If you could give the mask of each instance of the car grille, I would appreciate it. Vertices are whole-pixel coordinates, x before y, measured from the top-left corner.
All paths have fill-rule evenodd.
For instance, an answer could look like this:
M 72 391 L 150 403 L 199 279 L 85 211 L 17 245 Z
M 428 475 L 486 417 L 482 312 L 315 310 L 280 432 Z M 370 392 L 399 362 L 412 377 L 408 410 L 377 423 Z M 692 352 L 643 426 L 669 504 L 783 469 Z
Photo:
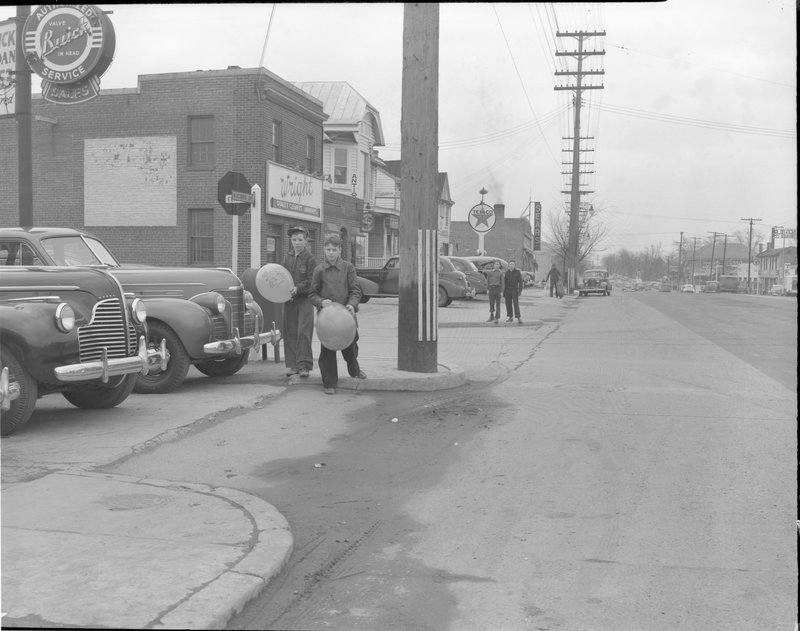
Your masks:
M 244 300 L 242 288 L 219 290 L 217 293 L 221 295 L 230 303 L 231 311 L 231 316 L 230 318 L 231 326 L 239 329 L 240 335 L 244 335 L 245 328 L 244 323 Z M 215 316 L 213 319 L 213 333 L 215 339 L 231 339 L 233 334 L 228 328 L 225 318 L 221 316 Z
M 99 302 L 94 306 L 91 323 L 78 329 L 80 362 L 99 360 L 102 356 L 102 349 L 106 347 L 108 358 L 115 358 L 127 357 L 135 353 L 136 336 L 131 324 L 126 321 L 120 303 L 117 299 L 108 299 Z

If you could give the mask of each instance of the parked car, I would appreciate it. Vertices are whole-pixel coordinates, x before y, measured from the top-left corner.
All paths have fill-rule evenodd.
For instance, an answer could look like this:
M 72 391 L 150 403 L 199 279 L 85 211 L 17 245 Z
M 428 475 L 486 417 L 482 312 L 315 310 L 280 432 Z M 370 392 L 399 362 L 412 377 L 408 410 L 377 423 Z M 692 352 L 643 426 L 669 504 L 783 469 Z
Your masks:
M 659 291 L 662 292 L 671 292 L 672 288 L 671 283 L 667 282 L 661 282 L 659 286 Z
M 437 303 L 439 307 L 446 307 L 455 299 L 465 298 L 470 295 L 471 289 L 464 273 L 456 270 L 453 264 L 443 256 L 439 256 Z M 399 285 L 400 259 L 398 255 L 389 259 L 382 268 L 358 268 L 357 272 L 360 277 L 377 285 L 378 289 L 368 294 L 366 298 L 393 296 L 398 295 Z M 366 284 L 362 283 L 362 290 Z
M 125 292 L 144 300 L 149 315 L 147 342 L 151 349 L 159 348 L 165 341 L 169 361 L 164 369 L 156 369 L 137 377 L 135 391 L 141 393 L 166 393 L 176 390 L 183 382 L 191 365 L 206 375 L 216 377 L 233 375 L 247 363 L 249 348 L 280 340 L 280 332 L 264 322 L 263 312 L 237 276 L 230 269 L 186 267 L 167 268 L 142 265 L 122 265 L 100 240 L 88 232 L 65 228 L 0 228 L 0 265 L 4 271 L 16 265 L 31 264 L 50 266 L 84 266 L 108 269 L 121 283 Z
M 465 274 L 469 283 L 475 294 L 488 294 L 486 277 L 480 272 L 472 261 L 462 257 L 446 256 L 445 258 L 450 261 L 457 270 Z
M 31 416 L 38 397 L 60 392 L 67 401 L 79 408 L 92 409 L 112 408 L 123 402 L 133 390 L 137 375 L 145 375 L 152 369 L 163 370 L 166 366 L 166 347 L 152 348 L 147 347 L 146 308 L 142 300 L 124 294 L 121 285 L 112 275 L 101 269 L 36 267 L 4 267 L 0 279 L 0 434 L 7 437 L 24 426 Z
M 695 293 L 695 289 L 693 285 L 691 284 L 684 284 L 681 289 L 682 293 Z
M 635 286 L 629 283 L 627 283 L 623 285 L 623 287 L 622 291 L 625 292 L 629 292 L 637 290 L 633 287 Z
M 584 272 L 578 284 L 578 290 L 579 296 L 587 296 L 591 293 L 597 293 L 605 296 L 609 296 L 612 290 L 612 284 L 607 270 L 598 268 L 599 269 L 591 269 Z
M 534 275 L 531 271 L 524 270 L 521 272 L 523 279 L 523 286 L 526 287 L 533 286 L 535 283 Z
M 508 262 L 505 260 L 498 257 L 488 256 L 468 256 L 466 257 L 462 257 L 472 262 L 482 274 L 486 275 L 489 270 L 493 269 L 494 261 L 497 260 L 501 262 L 501 270 L 505 272 L 508 270 Z
M 777 283 L 772 285 L 769 291 L 769 295 L 776 296 L 782 296 L 786 294 L 785 288 L 781 284 Z

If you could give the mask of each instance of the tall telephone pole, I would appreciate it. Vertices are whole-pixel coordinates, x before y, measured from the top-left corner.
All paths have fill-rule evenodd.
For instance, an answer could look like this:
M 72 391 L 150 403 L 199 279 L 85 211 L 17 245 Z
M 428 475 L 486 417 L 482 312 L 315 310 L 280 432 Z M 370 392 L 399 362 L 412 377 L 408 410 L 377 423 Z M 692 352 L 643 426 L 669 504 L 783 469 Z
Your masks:
M 678 290 L 681 291 L 682 285 L 681 280 L 682 282 L 682 264 L 681 260 L 682 256 L 683 232 L 681 232 L 680 235 L 679 247 L 678 258 Z
M 715 245 L 717 236 L 723 235 L 725 233 L 710 232 L 713 236 L 712 248 L 710 268 L 709 279 L 710 281 L 712 273 L 714 277 L 713 279 L 717 282 L 718 278 L 717 270 L 714 264 Z
M 749 295 L 751 289 L 751 272 L 752 238 L 753 222 L 763 221 L 759 218 L 743 218 L 740 220 L 749 222 L 749 232 L 748 255 L 748 275 L 747 290 Z
M 401 261 L 398 292 L 398 369 L 412 372 L 437 373 L 438 297 L 438 123 L 439 3 L 405 3 L 403 14 L 403 56 L 401 110 L 401 205 L 403 216 L 400 223 L 399 252 Z
M 570 191 L 570 215 L 566 265 L 567 269 L 567 284 L 569 293 L 573 292 L 576 280 L 576 271 L 578 260 L 578 243 L 580 200 L 580 195 L 590 191 L 580 191 L 580 140 L 580 113 L 582 102 L 582 91 L 586 89 L 603 89 L 604 85 L 583 85 L 583 78 L 587 76 L 604 75 L 604 70 L 583 70 L 583 62 L 584 58 L 597 55 L 605 55 L 605 51 L 592 50 L 584 51 L 584 39 L 591 37 L 606 36 L 605 31 L 589 32 L 579 31 L 575 32 L 557 32 L 556 37 L 574 37 L 577 41 L 578 51 L 557 51 L 555 56 L 569 56 L 577 59 L 577 71 L 556 71 L 555 76 L 574 76 L 576 80 L 576 85 L 555 86 L 555 90 L 575 90 L 574 100 L 575 112 L 574 120 L 572 158 L 572 175 Z
M 696 248 L 696 243 L 698 239 L 697 237 L 693 237 L 693 246 L 692 265 L 691 284 L 694 285 L 695 279 L 695 270 Z

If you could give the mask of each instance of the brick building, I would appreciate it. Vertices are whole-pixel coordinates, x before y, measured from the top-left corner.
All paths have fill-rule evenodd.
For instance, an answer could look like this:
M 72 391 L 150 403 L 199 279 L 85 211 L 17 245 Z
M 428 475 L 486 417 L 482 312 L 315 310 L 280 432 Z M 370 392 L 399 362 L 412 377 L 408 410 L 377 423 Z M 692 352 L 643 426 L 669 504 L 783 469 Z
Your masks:
M 261 264 L 281 260 L 288 246 L 287 228 L 297 223 L 309 227 L 314 254 L 320 259 L 323 234 L 357 228 L 361 218 L 358 199 L 324 187 L 323 124 L 327 117 L 320 100 L 266 70 L 230 67 L 226 70 L 141 75 L 136 88 L 103 90 L 96 99 L 77 106 L 54 105 L 35 95 L 33 99 L 33 224 L 83 228 L 101 237 L 124 263 L 144 262 L 157 265 L 208 265 L 231 266 L 241 270 L 251 266 L 250 210 L 238 219 L 238 261 L 232 261 L 233 218 L 224 212 L 217 200 L 219 179 L 229 171 L 242 173 L 251 185 L 258 184 L 263 192 L 259 236 Z M 17 140 L 14 116 L 0 118 L 0 225 L 18 226 Z
M 505 218 L 505 204 L 493 204 L 495 220 L 493 228 L 484 235 L 484 249 L 487 255 L 494 256 L 507 260 L 514 259 L 519 269 L 534 272 L 536 264 L 533 248 L 533 235 L 530 222 L 527 218 Z M 453 221 L 450 225 L 450 233 L 451 255 L 456 256 L 477 256 L 478 236 L 467 221 Z

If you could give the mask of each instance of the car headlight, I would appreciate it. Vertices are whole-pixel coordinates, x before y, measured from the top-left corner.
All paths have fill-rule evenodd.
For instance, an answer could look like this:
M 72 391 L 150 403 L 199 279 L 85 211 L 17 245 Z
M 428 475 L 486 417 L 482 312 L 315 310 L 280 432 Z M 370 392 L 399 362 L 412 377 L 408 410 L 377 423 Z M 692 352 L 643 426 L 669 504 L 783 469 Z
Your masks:
M 147 316 L 145 303 L 141 299 L 137 298 L 132 301 L 131 306 L 131 313 L 133 318 L 136 323 L 140 324 L 144 324 Z
M 244 302 L 247 309 L 252 309 L 255 305 L 253 294 L 249 290 L 245 290 L 243 294 Z
M 218 314 L 223 314 L 225 311 L 227 302 L 223 296 L 217 293 L 216 304 L 216 310 Z
M 65 333 L 67 333 L 73 330 L 75 326 L 75 313 L 71 306 L 66 303 L 61 303 L 56 307 L 55 319 L 56 325 L 59 330 Z

